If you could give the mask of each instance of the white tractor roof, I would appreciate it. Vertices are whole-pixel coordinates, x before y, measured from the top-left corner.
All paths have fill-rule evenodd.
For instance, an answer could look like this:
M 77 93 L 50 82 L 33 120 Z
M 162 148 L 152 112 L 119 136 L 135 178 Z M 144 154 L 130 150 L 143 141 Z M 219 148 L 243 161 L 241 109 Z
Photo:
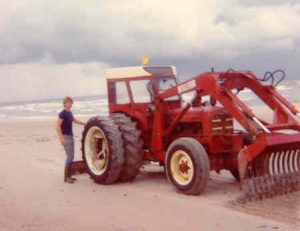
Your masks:
M 106 78 L 108 79 L 121 78 L 127 78 L 143 76 L 163 75 L 176 75 L 176 68 L 173 66 L 155 66 L 157 67 L 151 66 L 133 66 L 129 67 L 113 68 L 107 70 L 106 73 Z

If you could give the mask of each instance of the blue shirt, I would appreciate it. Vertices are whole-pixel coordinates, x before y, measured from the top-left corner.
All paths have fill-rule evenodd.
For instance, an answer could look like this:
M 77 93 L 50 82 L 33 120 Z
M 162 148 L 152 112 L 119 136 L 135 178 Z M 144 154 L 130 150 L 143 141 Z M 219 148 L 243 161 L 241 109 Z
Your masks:
M 63 110 L 59 113 L 59 118 L 63 119 L 63 121 L 61 125 L 62 134 L 65 135 L 73 136 L 73 131 L 72 126 L 74 118 L 72 113 L 71 111 Z

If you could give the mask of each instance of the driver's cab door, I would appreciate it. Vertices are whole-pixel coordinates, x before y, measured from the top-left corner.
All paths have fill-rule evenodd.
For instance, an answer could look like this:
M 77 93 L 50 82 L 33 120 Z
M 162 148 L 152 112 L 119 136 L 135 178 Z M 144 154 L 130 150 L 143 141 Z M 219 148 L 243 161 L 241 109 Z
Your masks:
M 131 92 L 132 103 L 131 104 L 131 112 L 134 113 L 133 117 L 142 119 L 145 125 L 145 130 L 152 130 L 153 120 L 153 115 L 155 110 L 156 110 L 154 101 L 155 95 L 159 94 L 166 91 L 171 88 L 177 85 L 176 77 L 172 76 L 153 76 L 152 78 L 142 79 L 133 79 L 129 81 L 129 88 Z M 181 99 L 179 95 L 174 96 L 170 97 L 161 101 L 164 105 L 164 110 L 176 108 L 180 108 L 181 103 Z
M 132 116 L 136 118 L 142 122 L 141 125 L 145 127 L 141 128 L 144 130 L 151 130 L 152 126 L 152 121 L 153 111 L 155 110 L 154 105 L 154 97 L 152 87 L 152 83 L 150 78 L 146 78 L 148 79 L 138 79 L 130 80 L 128 83 L 131 95 L 132 101 L 131 106 L 131 110 Z

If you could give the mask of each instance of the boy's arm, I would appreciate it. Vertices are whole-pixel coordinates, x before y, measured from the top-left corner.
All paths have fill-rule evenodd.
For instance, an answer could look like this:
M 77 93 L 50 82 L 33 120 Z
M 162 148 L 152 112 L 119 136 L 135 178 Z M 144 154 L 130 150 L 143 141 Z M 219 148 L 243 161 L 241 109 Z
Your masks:
M 85 125 L 85 123 L 79 120 L 74 117 L 74 123 L 81 125 Z
M 63 123 L 63 119 L 59 118 L 58 118 L 57 122 L 55 128 L 56 126 L 56 131 L 59 137 L 61 144 L 63 145 L 65 144 L 65 140 L 63 134 L 62 135 L 61 124 Z

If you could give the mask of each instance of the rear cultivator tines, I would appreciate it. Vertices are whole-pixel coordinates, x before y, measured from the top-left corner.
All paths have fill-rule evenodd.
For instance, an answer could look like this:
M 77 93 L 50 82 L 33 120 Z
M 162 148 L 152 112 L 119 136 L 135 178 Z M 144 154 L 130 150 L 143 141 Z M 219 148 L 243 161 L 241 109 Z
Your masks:
M 274 196 L 281 195 L 300 190 L 300 148 L 287 150 L 275 151 L 257 156 L 255 159 L 248 164 L 245 176 L 241 183 L 242 184 L 242 188 L 245 193 L 246 199 L 250 200 L 254 200 L 272 197 Z

